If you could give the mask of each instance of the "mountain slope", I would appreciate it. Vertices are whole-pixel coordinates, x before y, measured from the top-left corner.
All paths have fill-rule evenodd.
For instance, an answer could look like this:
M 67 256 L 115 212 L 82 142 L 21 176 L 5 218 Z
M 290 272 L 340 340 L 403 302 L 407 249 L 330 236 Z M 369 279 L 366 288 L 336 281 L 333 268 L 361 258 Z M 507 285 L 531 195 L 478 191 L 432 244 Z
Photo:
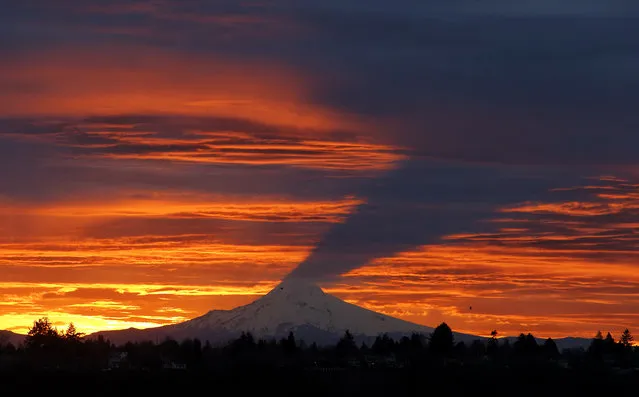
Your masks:
M 25 338 L 25 335 L 17 334 L 13 332 L 10 331 L 0 330 L 0 345 L 5 345 L 9 343 L 10 343 L 16 347 L 17 347 L 22 344 Z
M 371 311 L 343 301 L 331 295 L 326 294 L 316 285 L 288 281 L 279 285 L 265 296 L 250 304 L 228 311 L 212 311 L 203 316 L 176 326 L 177 329 L 212 329 L 243 330 L 252 332 L 256 336 L 265 337 L 285 334 L 301 326 L 310 326 L 325 331 L 342 333 L 347 329 L 356 334 L 376 335 L 387 332 L 395 332 L 432 331 L 432 329 Z
M 335 343 L 347 330 L 360 337 L 370 336 L 374 337 L 385 332 L 391 335 L 405 335 L 415 332 L 425 334 L 432 332 L 432 328 L 412 323 L 362 308 L 325 293 L 316 285 L 297 280 L 288 280 L 283 282 L 263 297 L 247 305 L 230 310 L 214 310 L 200 317 L 178 324 L 143 330 L 132 329 L 99 333 L 116 344 L 132 340 L 162 340 L 168 336 L 175 339 L 196 338 L 208 340 L 212 343 L 226 341 L 245 331 L 251 332 L 257 338 L 280 338 L 293 331 L 298 339 L 321 344 Z M 479 337 L 458 334 L 456 340 L 471 340 Z
M 358 343 L 365 342 L 370 345 L 377 335 L 385 333 L 395 339 L 414 333 L 429 335 L 434 329 L 371 311 L 343 301 L 336 297 L 325 293 L 318 286 L 297 280 L 288 280 L 283 282 L 266 295 L 247 305 L 230 310 L 213 310 L 204 315 L 182 323 L 149 329 L 130 329 L 114 331 L 104 331 L 89 336 L 94 337 L 101 335 L 118 345 L 131 341 L 145 341 L 149 340 L 160 342 L 168 337 L 178 340 L 189 338 L 195 338 L 215 344 L 224 343 L 238 336 L 242 332 L 250 331 L 256 338 L 283 338 L 292 330 L 297 339 L 310 343 L 315 342 L 320 345 L 335 344 L 347 329 L 354 334 Z M 588 347 L 590 339 L 574 338 L 561 338 L 555 340 L 559 349 Z M 479 339 L 485 342 L 486 338 L 468 334 L 454 333 L 455 341 L 468 344 Z M 511 344 L 515 342 L 516 337 L 506 337 Z M 538 343 L 544 343 L 539 338 Z

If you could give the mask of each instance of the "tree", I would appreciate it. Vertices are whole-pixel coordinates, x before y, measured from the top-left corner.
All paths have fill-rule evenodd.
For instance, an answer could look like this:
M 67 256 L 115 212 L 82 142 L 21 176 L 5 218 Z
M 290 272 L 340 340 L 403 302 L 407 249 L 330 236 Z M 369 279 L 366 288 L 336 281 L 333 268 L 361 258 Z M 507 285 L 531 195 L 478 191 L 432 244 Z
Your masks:
M 605 339 L 604 340 L 607 344 L 614 343 L 615 343 L 615 341 L 610 332 L 608 332 Z
M 474 358 L 483 358 L 486 353 L 486 348 L 485 344 L 481 341 L 477 339 L 478 340 L 474 340 L 470 346 L 469 351 L 470 356 Z
M 292 331 L 290 331 L 286 339 L 282 339 L 280 343 L 284 353 L 289 354 L 294 354 L 297 350 L 297 344 L 296 340 Z
M 350 355 L 356 353 L 358 350 L 357 346 L 354 340 L 354 336 L 350 332 L 349 330 L 346 330 L 344 335 L 338 342 L 336 348 L 338 355 L 342 356 L 342 357 Z
M 495 356 L 498 350 L 498 340 L 497 338 L 498 334 L 497 330 L 494 330 L 490 332 L 491 337 L 488 342 L 486 351 L 489 356 Z
M 629 348 L 633 345 L 634 338 L 630 332 L 629 329 L 625 329 L 620 338 L 619 343 L 625 348 Z
M 237 358 L 241 358 L 253 352 L 257 349 L 257 345 L 253 336 L 250 332 L 242 332 L 240 337 L 230 342 L 229 347 L 230 352 L 232 357 Z M 184 341 L 181 347 L 183 352 L 191 349 L 190 347 L 186 348 L 184 346 Z
M 521 333 L 514 344 L 514 352 L 520 357 L 525 357 L 532 358 L 538 353 L 539 347 L 534 336 L 530 333 L 526 334 Z
M 378 335 L 373 343 L 372 348 L 373 353 L 379 355 L 386 356 L 392 353 L 395 349 L 395 341 L 386 334 Z
M 77 332 L 77 331 L 73 323 L 71 322 L 68 327 L 64 335 L 64 339 L 71 342 L 78 342 L 84 335 L 84 333 Z
M 610 332 L 608 332 L 603 342 L 603 352 L 606 354 L 613 354 L 616 350 L 616 343 Z
M 547 338 L 542 346 L 542 350 L 544 354 L 547 359 L 556 359 L 560 357 L 560 353 L 558 348 L 555 342 L 552 338 Z
M 618 364 L 623 368 L 628 368 L 632 366 L 633 362 L 633 344 L 634 338 L 630 332 L 629 329 L 625 329 L 621 335 L 617 346 L 616 353 L 616 359 L 618 360 Z
M 412 333 L 410 338 L 411 342 L 412 349 L 418 352 L 422 351 L 424 347 L 423 339 L 422 335 L 421 335 L 417 333 Z
M 449 355 L 453 349 L 454 343 L 454 337 L 451 328 L 444 322 L 434 329 L 430 337 L 430 342 L 429 347 L 431 352 L 436 355 Z
M 598 331 L 591 343 L 588 349 L 589 353 L 595 361 L 599 361 L 603 358 L 604 346 L 604 339 L 601 331 Z
M 25 339 L 25 345 L 29 348 L 49 348 L 57 344 L 61 338 L 57 330 L 46 316 L 34 321 L 33 327 L 29 329 L 27 336 Z
M 469 356 L 469 350 L 470 350 L 463 341 L 461 341 L 456 343 L 453 347 L 452 351 L 452 355 L 456 358 L 460 360 L 462 360 Z M 472 356 L 472 351 L 471 354 Z

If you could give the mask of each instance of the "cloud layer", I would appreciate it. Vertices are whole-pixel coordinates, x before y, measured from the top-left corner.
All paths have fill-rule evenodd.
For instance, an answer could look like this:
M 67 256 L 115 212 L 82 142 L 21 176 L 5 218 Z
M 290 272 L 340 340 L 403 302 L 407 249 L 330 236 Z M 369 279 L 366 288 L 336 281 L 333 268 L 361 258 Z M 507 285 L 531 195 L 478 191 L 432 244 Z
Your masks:
M 0 327 L 24 331 L 36 316 L 47 315 L 61 324 L 72 320 L 84 331 L 165 324 L 249 302 L 289 274 L 322 280 L 325 289 L 355 303 L 431 326 L 444 319 L 456 329 L 483 334 L 495 328 L 508 334 L 527 330 L 545 337 L 638 327 L 636 262 L 638 217 L 639 78 L 639 7 L 630 1 L 488 1 L 398 1 L 295 0 L 258 1 L 148 0 L 126 1 L 33 0 L 5 5 L 0 19 L 0 105 Z

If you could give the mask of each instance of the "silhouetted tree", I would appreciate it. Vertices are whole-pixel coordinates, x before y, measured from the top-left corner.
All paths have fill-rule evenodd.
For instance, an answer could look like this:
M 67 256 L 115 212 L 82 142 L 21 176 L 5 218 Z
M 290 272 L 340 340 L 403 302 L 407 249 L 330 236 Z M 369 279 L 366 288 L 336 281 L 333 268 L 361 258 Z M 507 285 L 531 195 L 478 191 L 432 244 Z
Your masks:
M 336 346 L 336 352 L 338 356 L 342 358 L 354 355 L 359 352 L 354 340 L 354 336 L 350 332 L 349 330 L 346 330 L 344 335 L 338 342 Z
M 182 354 L 182 350 L 180 344 L 175 340 L 171 338 L 166 338 L 158 347 L 160 353 L 164 359 L 174 361 L 178 360 Z M 182 342 L 182 346 L 188 343 L 186 339 Z
M 498 351 L 498 340 L 497 338 L 498 334 L 497 330 L 494 330 L 490 333 L 491 337 L 487 344 L 486 351 L 487 355 L 492 356 L 490 357 L 495 357 Z
M 482 358 L 485 356 L 486 352 L 486 347 L 484 343 L 479 340 L 474 340 L 470 346 L 468 354 L 472 357 L 476 359 Z
M 434 330 L 430 337 L 430 341 L 429 346 L 430 352 L 436 355 L 446 355 L 450 354 L 453 348 L 454 342 L 454 337 L 451 329 L 444 321 Z
M 456 343 L 452 349 L 452 355 L 456 358 L 460 360 L 462 360 L 468 356 L 469 354 L 469 349 L 463 341 L 459 341 L 461 342 Z
M 616 359 L 618 364 L 623 368 L 628 368 L 633 365 L 633 342 L 634 338 L 630 332 L 629 329 L 625 329 L 620 338 L 618 344 L 618 348 L 616 352 Z
M 415 351 L 420 352 L 424 349 L 425 345 L 423 336 L 417 333 L 412 333 L 410 338 L 411 342 L 412 349 Z
M 232 356 L 240 356 L 245 355 L 255 350 L 257 346 L 254 339 L 253 335 L 249 332 L 242 332 L 239 338 L 234 340 L 229 344 L 230 350 Z
M 59 343 L 61 336 L 46 316 L 34 321 L 33 327 L 29 329 L 28 333 L 25 339 L 25 344 L 27 348 L 51 348 Z
M 616 350 L 616 344 L 615 340 L 611 334 L 612 333 L 608 332 L 605 339 L 604 338 L 603 347 L 603 351 L 605 355 L 607 355 L 614 354 Z
M 591 359 L 596 363 L 602 361 L 604 352 L 604 339 L 601 331 L 598 331 L 591 343 L 588 349 L 588 353 Z
M 374 354 L 379 355 L 386 356 L 391 354 L 395 349 L 395 341 L 386 334 L 378 335 L 375 340 L 372 346 L 372 350 Z
M 615 343 L 614 337 L 612 336 L 610 332 L 608 332 L 604 340 L 604 342 L 610 345 Z
M 524 358 L 529 359 L 534 358 L 537 354 L 539 350 L 539 347 L 534 337 L 531 333 L 525 334 L 521 333 L 514 344 L 513 348 L 515 356 L 520 359 Z
M 555 342 L 552 338 L 547 338 L 542 346 L 542 351 L 544 355 L 545 358 L 550 359 L 556 360 L 560 357 L 560 353 L 558 348 Z
M 84 333 L 78 332 L 76 328 L 72 322 L 71 322 L 68 327 L 65 333 L 64 334 L 64 339 L 70 342 L 79 342 L 84 335 Z
M 281 340 L 280 344 L 285 354 L 290 354 L 288 355 L 294 354 L 297 350 L 297 343 L 294 335 L 292 331 L 290 331 L 287 337 L 287 338 Z
M 503 343 L 500 344 L 498 350 L 498 355 L 501 361 L 507 362 L 511 355 L 513 350 L 513 347 L 509 339 L 505 338 L 504 340 L 503 338 Z
M 526 336 L 526 343 L 527 349 L 528 349 L 532 352 L 536 352 L 538 349 L 538 344 L 535 337 L 530 333 L 529 332 Z
M 625 329 L 620 338 L 619 343 L 619 344 L 625 348 L 629 348 L 632 346 L 634 339 L 629 330 L 630 329 Z

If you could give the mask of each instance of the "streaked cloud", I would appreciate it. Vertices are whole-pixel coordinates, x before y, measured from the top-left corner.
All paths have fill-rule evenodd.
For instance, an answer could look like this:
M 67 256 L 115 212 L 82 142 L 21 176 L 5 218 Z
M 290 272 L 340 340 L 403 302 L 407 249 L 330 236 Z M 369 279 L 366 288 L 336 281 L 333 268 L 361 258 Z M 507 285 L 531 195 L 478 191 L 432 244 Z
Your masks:
M 339 171 L 350 170 L 368 171 L 383 170 L 393 167 L 394 163 L 407 158 L 408 150 L 365 140 L 355 132 L 324 132 L 320 130 L 284 127 L 256 122 L 247 119 L 218 117 L 168 117 L 137 115 L 121 115 L 119 116 L 92 118 L 83 120 L 5 119 L 4 131 L 0 131 L 0 136 L 10 140 L 53 145 L 68 149 L 68 155 L 77 158 L 99 158 L 117 160 L 149 160 L 187 163 L 257 165 L 275 166 L 280 165 L 307 168 L 320 168 Z
M 15 205 L 7 204 L 0 208 L 0 216 L 16 216 L 20 215 L 61 218 L 85 218 L 92 219 L 125 217 L 172 218 L 186 219 L 191 218 L 208 218 L 239 221 L 306 222 L 339 222 L 353 207 L 363 202 L 352 197 L 339 201 L 313 201 L 307 202 L 273 198 L 250 199 L 245 197 L 198 195 L 193 193 L 187 194 L 149 194 L 133 192 L 121 198 L 111 198 L 105 201 L 51 203 L 34 207 L 17 203 Z
M 81 331 L 153 326 L 181 321 L 215 308 L 229 308 L 254 300 L 302 262 L 301 272 L 322 279 L 329 292 L 370 308 L 429 325 L 447 320 L 457 330 L 485 334 L 495 328 L 504 334 L 530 331 L 540 336 L 591 335 L 599 328 L 611 331 L 638 326 L 636 264 L 638 216 L 637 118 L 639 9 L 626 1 L 501 1 L 411 1 L 285 0 L 267 1 L 140 0 L 132 1 L 33 0 L 6 4 L 0 16 L 0 251 L 0 328 L 23 330 L 36 318 L 47 314 L 60 327 L 73 320 Z

